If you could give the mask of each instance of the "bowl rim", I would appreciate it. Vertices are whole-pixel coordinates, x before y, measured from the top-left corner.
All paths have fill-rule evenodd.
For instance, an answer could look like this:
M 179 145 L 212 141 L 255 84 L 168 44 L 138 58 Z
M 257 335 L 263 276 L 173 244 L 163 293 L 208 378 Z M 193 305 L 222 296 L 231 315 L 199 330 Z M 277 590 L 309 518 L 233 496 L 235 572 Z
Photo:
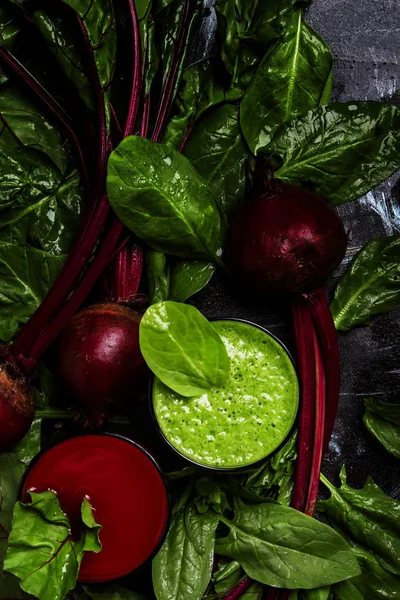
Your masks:
M 29 464 L 22 476 L 17 489 L 17 500 L 20 501 L 24 491 L 24 487 L 29 474 L 41 458 L 57 446 L 70 441 L 84 437 L 109 437 L 118 439 L 132 445 L 145 455 L 150 461 L 156 469 L 164 487 L 167 504 L 167 512 L 163 531 L 155 547 L 149 556 L 139 565 L 133 569 L 118 575 L 106 578 L 96 579 L 98 578 L 85 579 L 78 577 L 77 581 L 84 584 L 99 583 L 106 583 L 111 581 L 115 581 L 130 574 L 138 571 L 146 567 L 153 559 L 159 551 L 165 540 L 170 527 L 172 515 L 172 509 L 171 500 L 166 477 L 158 462 L 149 450 L 140 443 L 135 440 L 124 435 L 108 432 L 84 432 L 77 435 L 73 435 L 53 444 L 48 448 L 39 451 Z
M 255 468 L 268 458 L 271 458 L 281 450 L 291 437 L 297 427 L 300 403 L 301 399 L 300 394 L 300 384 L 297 366 L 292 354 L 284 343 L 273 333 L 263 326 L 250 320 L 236 317 L 211 317 L 207 319 L 211 322 L 220 321 L 230 321 L 237 322 L 252 326 L 264 332 L 277 342 L 284 350 L 287 354 L 291 362 L 295 372 L 299 390 L 298 397 L 298 405 L 296 415 L 292 425 L 289 431 L 283 440 L 276 449 L 262 458 L 250 464 L 233 467 L 217 467 L 204 464 L 190 458 L 178 450 L 165 435 L 158 422 L 154 407 L 153 398 L 153 388 L 155 376 L 152 372 L 149 383 L 148 392 L 148 398 L 151 416 L 154 426 L 163 442 L 180 458 L 187 462 L 191 466 L 195 466 L 209 473 L 222 474 L 232 474 L 242 473 L 247 470 Z

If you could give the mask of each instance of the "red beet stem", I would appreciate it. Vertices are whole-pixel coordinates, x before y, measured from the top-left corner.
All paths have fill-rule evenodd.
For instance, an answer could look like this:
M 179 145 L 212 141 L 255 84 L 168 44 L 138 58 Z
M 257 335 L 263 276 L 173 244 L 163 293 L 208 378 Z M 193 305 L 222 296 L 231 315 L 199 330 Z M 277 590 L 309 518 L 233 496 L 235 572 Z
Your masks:
M 315 411 L 314 434 L 314 442 L 312 450 L 312 455 L 311 470 L 307 498 L 304 513 L 310 516 L 314 515 L 318 492 L 320 477 L 320 473 L 323 454 L 325 423 L 326 384 L 325 367 L 321 351 L 321 347 L 316 332 L 313 330 L 313 341 L 315 360 Z
M 151 101 L 151 94 L 149 93 L 144 103 L 143 111 L 140 129 L 139 133 L 140 137 L 148 137 L 149 121 L 150 117 Z
M 310 305 L 303 296 L 292 299 L 292 310 L 297 350 L 298 371 L 301 388 L 301 397 L 298 440 L 298 454 L 296 474 L 291 506 L 297 510 L 305 510 L 306 496 L 310 478 L 311 468 L 311 461 L 314 433 L 314 420 L 316 385 L 315 378 L 315 361 L 313 337 L 313 323 Z
M 119 221 L 115 219 L 112 224 L 92 263 L 87 270 L 84 277 L 78 285 L 65 305 L 43 331 L 31 349 L 30 356 L 37 361 L 47 349 L 55 340 L 65 325 L 79 308 L 82 303 L 103 271 L 109 260 L 120 237 L 124 227 Z
M 114 262 L 113 273 L 113 277 L 114 281 L 112 287 L 112 292 L 111 301 L 120 302 L 137 294 L 139 289 L 140 282 L 143 265 L 143 253 L 141 248 L 130 239 L 119 252 Z
M 229 593 L 226 597 L 225 595 L 225 600 L 238 600 L 246 591 L 250 586 L 252 582 L 251 578 L 246 577 L 240 581 Z
M 143 78 L 142 74 L 143 72 L 141 50 L 140 27 L 135 2 L 132 0 L 128 0 L 130 18 L 131 22 L 133 38 L 133 47 L 134 51 L 131 95 L 125 127 L 124 133 L 124 137 L 126 137 L 133 134 L 138 114 Z
M 75 132 L 70 118 L 62 107 L 57 101 L 42 85 L 25 67 L 10 51 L 0 44 L 0 59 L 17 75 L 19 79 L 29 87 L 40 101 L 45 104 L 49 111 L 53 114 L 64 129 L 71 140 L 78 157 L 82 178 L 83 184 L 87 193 L 89 193 L 90 187 L 89 179 L 84 154 L 79 139 Z
M 336 417 L 339 402 L 340 384 L 340 355 L 337 334 L 331 312 L 326 297 L 325 290 L 321 289 L 309 295 L 309 298 L 312 304 L 312 311 L 313 319 L 320 343 L 326 371 L 326 411 L 323 453 L 325 454 L 328 448 Z
M 172 58 L 170 70 L 166 77 L 163 87 L 157 115 L 156 122 L 152 137 L 152 141 L 159 142 L 161 138 L 164 126 L 173 100 L 174 88 L 179 70 L 182 67 L 183 59 L 182 55 L 187 34 L 190 11 L 191 0 L 186 0 L 180 30 Z

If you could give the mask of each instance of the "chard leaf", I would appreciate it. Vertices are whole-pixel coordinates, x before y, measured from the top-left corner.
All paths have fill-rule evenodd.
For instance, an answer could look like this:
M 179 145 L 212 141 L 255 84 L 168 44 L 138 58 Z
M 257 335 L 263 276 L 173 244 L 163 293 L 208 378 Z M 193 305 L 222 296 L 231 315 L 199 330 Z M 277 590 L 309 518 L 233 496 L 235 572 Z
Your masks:
M 111 205 L 120 220 L 132 231 L 154 249 L 165 253 L 191 259 L 210 260 L 219 264 L 223 236 L 221 218 L 216 204 L 210 189 L 186 157 L 162 144 L 158 144 L 136 136 L 132 136 L 125 139 L 111 155 L 108 165 L 107 190 Z
M 210 512 L 199 514 L 194 506 L 190 503 L 174 515 L 167 537 L 161 549 L 153 561 L 152 572 L 154 592 L 158 600 L 201 600 L 211 578 L 214 555 L 215 532 L 218 522 L 217 516 Z
M 81 514 L 84 530 L 79 540 L 75 541 L 72 537 L 68 519 L 61 509 L 56 494 L 50 491 L 46 491 L 39 494 L 30 492 L 32 502 L 28 504 L 17 502 L 14 508 L 12 527 L 8 542 L 7 556 L 4 562 L 4 569 L 19 577 L 21 588 L 28 593 L 34 595 L 40 600 L 63 600 L 69 591 L 75 587 L 82 559 L 86 551 L 100 552 L 101 546 L 98 535 L 101 528 L 95 521 L 91 507 L 87 499 L 83 500 Z
M 43 11 L 36 11 L 32 19 L 67 78 L 74 84 L 79 95 L 88 109 L 93 110 L 94 106 L 93 92 L 90 80 L 87 74 L 84 61 L 78 50 L 78 46 L 76 40 L 78 32 L 72 27 L 70 20 L 52 16 Z
M 244 201 L 246 189 L 246 165 L 249 169 L 250 155 L 240 128 L 238 109 L 236 105 L 224 104 L 209 112 L 199 123 L 190 136 L 183 150 L 183 154 L 188 157 L 193 165 L 211 188 L 221 210 L 225 215 L 230 216 L 240 204 Z
M 332 78 L 333 57 L 325 41 L 304 21 L 302 9 L 297 9 L 289 19 L 284 34 L 266 54 L 245 93 L 240 110 L 240 118 L 242 130 L 250 149 L 255 154 L 270 143 L 278 127 L 297 115 L 304 114 L 318 106 L 323 102 L 329 101 Z
M 331 307 L 336 329 L 346 332 L 355 326 L 368 324 L 373 316 L 379 314 L 387 312 L 396 308 L 400 305 L 400 234 L 388 237 L 376 238 L 367 243 L 352 261 L 349 267 L 337 285 Z
M 400 460 L 400 404 L 390 404 L 369 399 L 364 400 L 366 409 L 363 419 L 363 423 L 371 435 L 389 452 Z
M 382 567 L 393 574 L 400 575 L 400 502 L 386 496 L 370 478 L 364 488 L 359 490 L 351 488 L 346 481 L 346 472 L 343 466 L 340 475 L 341 487 L 337 489 L 321 474 L 321 480 L 328 488 L 331 493 L 330 499 L 318 502 L 318 510 L 323 511 L 334 525 L 342 530 L 357 543 L 370 549 L 375 555 Z
M 45 154 L 58 168 L 60 172 L 64 174 L 66 170 L 66 154 L 62 145 L 62 139 L 58 131 L 54 126 L 37 108 L 26 96 L 21 94 L 18 89 L 8 86 L 2 86 L 0 89 L 0 115 L 2 130 L 7 129 L 14 139 L 14 145 L 19 142 L 18 146 L 35 149 Z M 0 145 L 9 147 L 11 141 L 10 136 L 4 136 L 4 140 L 0 140 Z
M 146 268 L 148 281 L 149 303 L 153 304 L 164 301 L 169 299 L 170 279 L 170 267 L 164 254 L 155 250 L 150 249 L 146 249 Z
M 21 326 L 25 324 L 41 303 L 55 280 L 64 262 L 65 256 L 55 256 L 27 245 L 18 245 L 0 242 L 0 339 L 5 342 L 9 342 L 17 333 Z
M 236 502 L 234 520 L 230 521 L 223 517 L 219 519 L 230 528 L 229 535 L 216 541 L 215 553 L 238 560 L 249 577 L 267 585 L 291 589 L 303 588 L 308 589 L 329 585 L 354 576 L 360 572 L 357 562 L 345 540 L 330 527 L 291 508 L 272 503 L 246 505 L 240 500 Z
M 321 106 L 307 113 L 290 121 L 279 128 L 267 150 L 269 155 L 281 159 L 281 165 L 275 173 L 276 177 L 284 182 L 298 184 L 307 184 L 318 194 L 335 205 L 341 204 L 358 198 L 391 175 L 400 165 L 400 110 L 394 106 L 376 102 L 348 102 Z
M 87 39 L 88 50 L 95 65 L 97 74 L 99 88 L 103 97 L 107 120 L 108 128 L 110 124 L 110 117 L 109 104 L 111 96 L 111 85 L 115 66 L 117 45 L 116 32 L 116 26 L 112 0 L 79 0 L 63 0 L 63 2 L 71 7 L 77 14 L 80 25 L 84 28 Z
M 207 285 L 211 279 L 216 269 L 215 265 L 211 263 L 203 261 L 194 261 L 174 260 L 171 264 L 171 277 L 170 284 L 169 299 L 176 302 L 184 302 Z
M 214 386 L 219 387 L 223 385 L 229 374 L 230 363 L 224 343 L 213 326 L 194 306 L 169 301 L 156 304 L 147 309 L 140 323 L 140 348 L 146 363 L 155 375 L 167 386 L 179 394 L 188 397 L 197 395 Z

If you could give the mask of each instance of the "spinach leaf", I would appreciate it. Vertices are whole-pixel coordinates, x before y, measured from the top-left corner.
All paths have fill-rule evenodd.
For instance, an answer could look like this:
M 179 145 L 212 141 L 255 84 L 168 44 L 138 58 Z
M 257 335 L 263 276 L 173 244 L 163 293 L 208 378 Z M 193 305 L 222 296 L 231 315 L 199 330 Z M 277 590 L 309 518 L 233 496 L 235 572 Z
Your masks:
M 232 86 L 245 87 L 252 73 L 261 58 L 265 53 L 270 42 L 281 35 L 287 25 L 287 19 L 296 4 L 296 0 L 282 0 L 278 2 L 254 2 L 254 0 L 216 0 L 215 4 L 218 20 L 218 29 L 221 46 L 221 55 L 226 67 L 232 78 Z
M 61 509 L 56 494 L 50 490 L 40 494 L 30 493 L 32 502 L 28 504 L 17 502 L 14 508 L 12 527 L 8 542 L 8 549 L 3 568 L 20 578 L 20 586 L 26 592 L 34 595 L 41 600 L 63 600 L 67 593 L 75 586 L 83 556 L 86 551 L 100 552 L 101 546 L 98 536 L 101 527 L 94 520 L 93 513 L 88 500 L 84 499 L 82 504 L 81 515 L 84 530 L 79 540 L 75 541 L 72 537 L 68 519 Z
M 17 460 L 27 467 L 35 456 L 38 454 L 41 448 L 41 430 L 42 418 L 36 418 L 33 422 L 29 431 L 20 442 L 13 447 L 13 454 Z
M 366 325 L 374 315 L 387 312 L 396 308 L 400 305 L 400 234 L 395 236 L 376 238 L 366 244 L 353 260 L 337 286 L 331 307 L 336 329 L 346 331 L 357 325 Z
M 240 596 L 241 600 L 261 600 L 264 598 L 265 592 L 265 587 L 261 584 L 257 582 L 253 582 L 247 590 L 245 593 Z
M 111 94 L 111 85 L 115 66 L 117 45 L 116 32 L 116 26 L 112 0 L 97 0 L 95 3 L 91 0 L 63 0 L 65 4 L 69 5 L 77 14 L 80 22 L 84 29 L 89 51 L 92 56 L 97 75 L 99 88 L 103 96 L 108 126 L 110 123 L 110 114 L 109 105 Z M 62 64 L 65 70 L 67 58 L 70 59 L 70 56 L 65 58 Z M 76 81 L 75 75 L 73 80 Z
M 183 154 L 189 158 L 193 165 L 208 184 L 213 192 L 220 208 L 224 214 L 229 216 L 244 201 L 246 188 L 246 167 L 250 169 L 250 155 L 239 125 L 239 113 L 236 105 L 224 104 L 209 112 L 199 123 L 190 136 L 183 150 Z
M 268 155 L 281 158 L 282 163 L 275 174 L 278 179 L 289 183 L 310 185 L 314 191 L 335 205 L 341 204 L 358 198 L 391 175 L 400 165 L 400 110 L 394 106 L 376 102 L 351 102 L 346 104 L 335 103 L 328 106 L 322 106 L 310 111 L 306 115 L 293 119 L 279 128 L 268 148 Z
M 349 547 L 342 537 L 328 526 L 293 509 L 275 503 L 255 504 L 248 506 L 239 500 L 236 503 L 234 520 L 230 521 L 224 517 L 219 518 L 231 530 L 226 538 L 217 539 L 215 553 L 238 560 L 249 577 L 267 585 L 291 589 L 302 588 L 307 589 L 329 585 L 359 574 L 359 567 Z
M 0 6 L 0 43 L 12 52 L 15 52 L 15 48 L 19 37 L 20 27 L 11 16 L 10 12 L 6 6 Z M 9 73 L 0 66 L 0 84 L 3 84 L 9 80 Z
M 87 596 L 88 600 L 145 600 L 144 596 L 116 584 L 97 584 L 99 585 L 82 586 Z M 80 596 L 77 600 L 85 600 L 87 599 Z
M 245 93 L 240 110 L 240 118 L 242 130 L 250 149 L 255 154 L 270 143 L 277 128 L 292 118 L 318 106 L 330 96 L 332 77 L 333 58 L 325 41 L 304 21 L 302 9 L 298 9 L 288 20 L 284 34 L 265 56 Z
M 158 600 L 201 600 L 211 578 L 214 554 L 215 533 L 218 522 L 217 516 L 210 512 L 199 514 L 193 504 L 189 503 L 186 507 L 175 514 L 166 539 L 160 551 L 153 561 L 152 572 L 154 592 Z
M 236 89 L 226 90 L 221 78 L 220 65 L 215 65 L 213 61 L 202 61 L 184 71 L 175 103 L 175 114 L 168 124 L 165 132 L 163 141 L 171 147 L 178 150 L 185 139 L 185 135 L 189 133 L 201 116 L 212 108 L 229 101 L 238 100 L 241 96 L 241 91 Z
M 397 458 L 400 459 L 400 404 L 390 404 L 369 399 L 364 399 L 366 410 L 363 418 L 363 422 L 367 429 L 383 447 Z
M 361 568 L 361 574 L 358 576 L 337 584 L 332 588 L 333 596 L 335 600 L 400 600 L 400 578 L 384 569 L 380 564 L 373 554 L 356 544 L 349 542 Z
M 207 285 L 211 279 L 216 269 L 215 265 L 211 263 L 203 261 L 194 261 L 174 260 L 171 264 L 171 273 L 169 299 L 176 302 L 184 302 Z
M 64 261 L 64 256 L 55 256 L 27 245 L 16 245 L 8 243 L 0 242 L 0 339 L 5 342 L 10 341 L 16 334 L 22 325 L 25 324 L 41 303 L 58 275 Z
M 79 51 L 76 41 L 77 33 L 71 25 L 70 20 L 59 17 L 53 17 L 43 11 L 38 11 L 34 13 L 32 21 L 37 27 L 50 50 L 54 55 L 58 63 L 68 79 L 75 85 L 76 89 L 87 108 L 94 110 L 94 103 L 93 92 L 90 80 L 87 74 L 84 60 Z
M 12 575 L 3 571 L 3 563 L 7 550 L 8 537 L 11 530 L 13 510 L 15 503 L 17 499 L 19 484 L 26 467 L 14 454 L 8 453 L 2 453 L 0 456 L 0 598 L 23 598 L 25 596 L 19 586 L 18 580 Z
M 140 324 L 140 348 L 146 362 L 154 374 L 166 385 L 183 396 L 193 396 L 202 393 L 213 386 L 222 386 L 228 377 L 230 365 L 227 352 L 224 343 L 210 322 L 195 308 L 189 305 L 169 301 L 159 303 L 148 308 L 143 317 Z
M 146 267 L 148 283 L 149 300 L 150 304 L 153 304 L 164 301 L 169 299 L 170 279 L 170 267 L 164 254 L 160 252 L 150 249 L 146 249 Z
M 297 432 L 295 432 L 286 443 L 273 457 L 269 458 L 256 468 L 249 471 L 243 479 L 242 484 L 249 491 L 262 497 L 270 497 L 287 506 L 290 504 L 294 480 L 295 462 L 297 455 L 296 445 L 297 441 Z
M 228 561 L 221 556 L 218 560 L 218 569 L 213 574 L 212 580 L 214 589 L 216 594 L 222 594 L 238 584 L 244 576 L 244 573 L 240 565 L 237 561 Z
M 350 487 L 346 482 L 346 472 L 343 466 L 340 475 L 341 487 L 337 489 L 321 474 L 321 480 L 328 488 L 331 493 L 330 499 L 318 502 L 318 510 L 323 511 L 334 525 L 345 530 L 354 541 L 368 548 L 372 551 L 383 568 L 395 574 L 400 575 L 400 502 L 386 496 L 370 478 L 363 489 L 357 490 Z
M 125 139 L 111 155 L 108 165 L 107 190 L 111 205 L 120 220 L 133 232 L 156 250 L 190 259 L 211 260 L 216 263 L 220 262 L 222 239 L 222 229 L 221 218 L 211 191 L 186 157 L 162 144 L 158 144 L 136 136 Z

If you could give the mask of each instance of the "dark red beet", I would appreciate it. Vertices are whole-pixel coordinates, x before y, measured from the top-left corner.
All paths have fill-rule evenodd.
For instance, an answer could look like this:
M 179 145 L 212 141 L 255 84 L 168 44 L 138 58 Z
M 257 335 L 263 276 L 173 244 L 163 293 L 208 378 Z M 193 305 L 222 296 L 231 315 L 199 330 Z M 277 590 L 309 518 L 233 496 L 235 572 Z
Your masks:
M 323 285 L 331 273 L 341 262 L 346 250 L 347 238 L 342 222 L 333 209 L 323 200 L 308 190 L 292 185 L 282 185 L 276 192 L 262 196 L 244 206 L 236 217 L 230 232 L 227 253 L 228 260 L 234 271 L 243 277 L 253 288 L 261 292 L 276 293 L 301 293 L 310 291 Z
M 89 420 L 97 424 L 105 420 L 110 413 L 134 401 L 139 392 L 146 369 L 144 360 L 140 352 L 139 341 L 139 333 L 140 315 L 132 309 L 116 303 L 105 303 L 92 306 L 76 314 L 63 330 L 60 341 L 60 375 L 63 383 L 75 402 L 83 408 Z
M 0 367 L 0 451 L 6 450 L 23 438 L 28 431 L 34 419 L 34 403 L 33 392 L 27 385 L 23 378 L 15 377 L 9 372 L 8 367 L 5 365 Z

